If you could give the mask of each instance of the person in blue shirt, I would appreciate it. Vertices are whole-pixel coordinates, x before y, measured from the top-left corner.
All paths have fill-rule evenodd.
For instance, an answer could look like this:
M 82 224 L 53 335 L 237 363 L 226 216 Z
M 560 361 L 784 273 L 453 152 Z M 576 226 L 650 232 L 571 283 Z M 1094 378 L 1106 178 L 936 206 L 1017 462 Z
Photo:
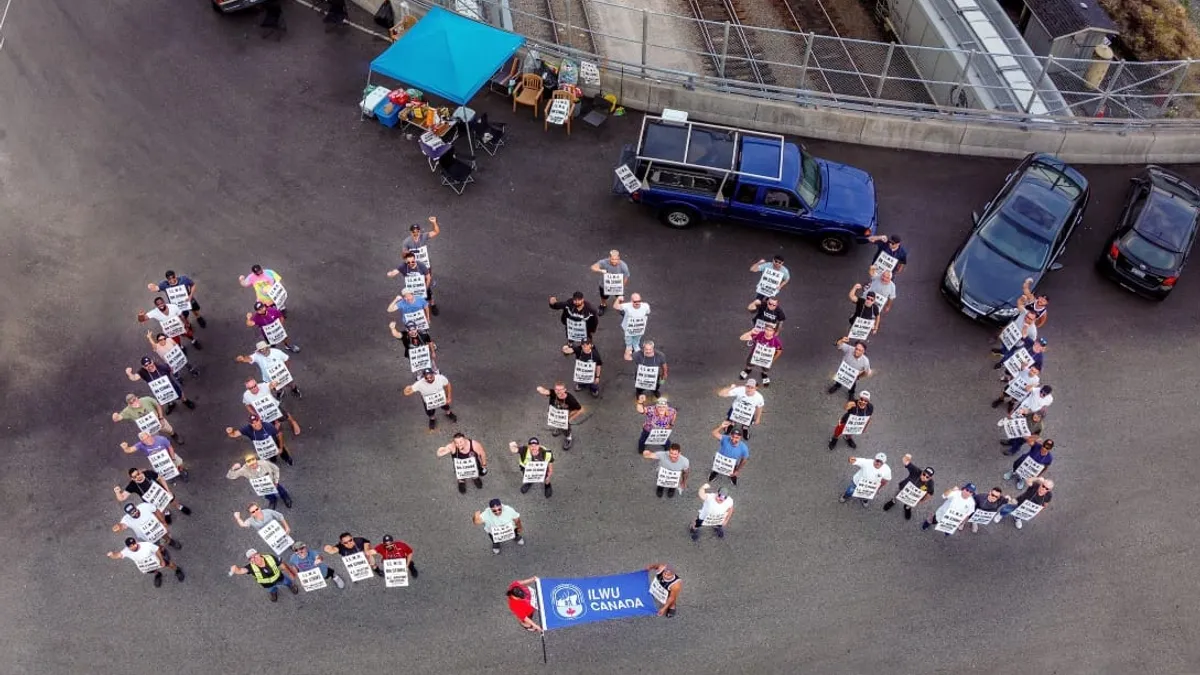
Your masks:
M 187 289 L 191 307 L 190 311 L 183 311 L 182 315 L 185 319 L 194 314 L 198 324 L 201 328 L 206 327 L 207 323 L 205 318 L 201 316 L 199 303 L 195 300 L 196 283 L 185 275 L 178 275 L 172 270 L 167 270 L 164 274 L 164 280 L 148 284 L 147 288 L 152 292 L 166 292 L 168 288 L 182 285 Z
M 719 441 L 718 454 L 731 459 L 735 461 L 735 466 L 730 476 L 731 483 L 736 486 L 741 472 L 746 464 L 750 454 L 750 449 L 747 442 L 743 441 L 741 430 L 730 421 L 725 421 L 711 432 L 712 437 Z M 710 471 L 709 482 L 716 479 L 718 471 Z
M 907 263 L 907 252 L 905 248 L 901 243 L 901 238 L 897 235 L 885 235 L 879 234 L 868 238 L 869 242 L 876 243 L 877 247 L 877 251 L 873 259 L 872 264 L 878 266 L 880 255 L 885 253 L 896 259 L 895 267 L 891 271 L 894 276 L 900 273 Z
M 1023 347 L 1027 349 L 1032 359 L 1032 364 L 1037 367 L 1039 371 L 1044 370 L 1044 361 L 1045 353 L 1048 343 L 1045 337 L 1040 337 L 1035 340 L 1024 338 L 1021 341 L 1014 345 L 1012 349 L 1004 352 L 999 362 L 993 366 L 993 369 L 1001 369 L 1006 361 L 1018 350 Z
M 1046 440 L 1034 443 L 1028 452 L 1019 456 L 1014 462 L 1010 471 L 1005 472 L 1003 476 L 1004 480 L 1011 480 L 1016 476 L 1017 481 L 1016 485 L 1018 490 L 1023 490 L 1026 486 L 1026 480 L 1016 475 L 1016 471 L 1027 458 L 1031 459 L 1044 467 L 1039 475 L 1045 475 L 1053 460 L 1052 450 L 1055 442 L 1051 439 Z
M 227 436 L 234 439 L 244 437 L 252 441 L 262 441 L 269 438 L 274 440 L 279 449 L 279 454 L 268 459 L 278 465 L 278 457 L 282 457 L 289 465 L 293 466 L 294 462 L 284 442 L 279 422 L 263 422 L 257 414 L 251 414 L 248 423 L 235 430 L 231 426 L 225 429 Z
M 310 550 L 304 542 L 295 542 L 292 547 L 293 553 L 285 564 L 298 579 L 300 573 L 315 568 L 320 570 L 322 577 L 333 581 L 339 589 L 345 589 L 345 583 L 338 574 L 326 565 L 321 555 L 316 551 Z
M 417 298 L 410 289 L 404 289 L 400 295 L 396 297 L 388 307 L 387 312 L 391 313 L 400 312 L 406 324 L 410 322 L 414 323 L 418 330 L 428 331 L 430 324 L 430 313 L 428 301 L 423 297 Z

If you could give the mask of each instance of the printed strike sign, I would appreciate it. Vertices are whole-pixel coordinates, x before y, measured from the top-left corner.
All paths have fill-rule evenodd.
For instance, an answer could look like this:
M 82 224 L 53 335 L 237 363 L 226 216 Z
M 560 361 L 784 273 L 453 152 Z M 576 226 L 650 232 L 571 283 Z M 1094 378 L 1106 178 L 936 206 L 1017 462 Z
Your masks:
M 601 84 L 600 74 L 598 64 L 588 61 L 580 61 L 579 79 L 585 84 L 596 86 Z
M 895 267 L 899 262 L 897 258 L 885 252 L 880 252 L 877 257 L 874 264 L 879 270 L 894 271 Z
M 152 392 L 159 404 L 164 406 L 178 399 L 179 397 L 168 376 L 164 375 L 149 381 L 149 385 Z
M 595 371 L 596 365 L 594 361 L 586 361 L 576 360 L 574 366 L 573 381 L 580 384 L 591 384 L 595 382 Z
M 433 410 L 447 404 L 447 398 L 444 389 L 428 394 L 423 394 L 424 405 L 427 410 Z
M 547 425 L 552 428 L 565 429 L 569 429 L 569 411 L 564 408 L 559 408 L 552 406 L 548 407 Z
M 182 312 L 186 312 L 191 310 L 191 304 L 188 291 L 185 285 L 180 284 L 173 286 L 167 286 L 165 292 L 170 303 L 174 305 Z
M 410 249 L 417 261 L 424 265 L 429 266 L 429 257 L 427 244 L 415 249 Z
M 182 349 L 179 345 L 172 345 L 163 358 L 170 369 L 177 373 L 187 365 L 187 358 Z
M 737 465 L 737 460 L 719 453 L 714 456 L 713 464 L 711 470 L 725 476 L 731 476 Z
M 1028 521 L 1033 519 L 1045 506 L 1039 505 L 1031 501 L 1025 500 L 1012 512 L 1012 516 L 1023 521 Z
M 267 496 L 277 494 L 277 489 L 275 483 L 270 475 L 255 477 L 248 479 L 251 486 L 257 495 L 262 496 Z
M 411 312 L 403 313 L 402 317 L 405 324 L 413 323 L 417 329 L 422 331 L 429 329 L 429 324 L 425 312 L 422 310 L 416 310 Z
M 680 483 L 682 472 L 677 470 L 671 470 L 659 466 L 657 474 L 656 486 L 664 488 L 678 488 Z
M 881 484 L 880 478 L 865 478 L 856 483 L 852 496 L 859 499 L 870 500 L 874 498 Z
M 973 513 L 973 506 L 969 506 L 959 509 L 948 509 L 943 516 L 938 516 L 936 531 L 951 534 L 957 531 L 962 524 Z
M 266 295 L 277 308 L 281 310 L 285 309 L 285 306 L 288 299 L 288 293 L 281 283 L 274 282 L 266 289 Z
M 1023 317 L 1019 317 L 1008 324 L 1002 331 L 1000 335 L 1000 339 L 1003 345 L 1005 350 L 1011 350 L 1022 338 Z
M 292 537 L 286 533 L 279 521 L 273 521 L 259 529 L 258 534 L 277 556 L 293 545 L 294 541 Z
M 641 189 L 642 185 L 640 181 L 634 174 L 630 168 L 626 165 L 622 164 L 614 170 L 617 177 L 621 182 L 624 189 L 631 195 Z
M 354 582 L 362 581 L 371 577 L 373 573 L 364 553 L 360 551 L 349 555 L 340 556 L 347 573 L 348 577 Z
M 1007 440 L 1012 440 L 1018 438 L 1024 438 L 1030 436 L 1030 431 L 1027 423 L 1024 417 L 1006 417 L 997 422 L 997 426 L 1001 427 Z
M 702 521 L 702 526 L 723 526 L 728 516 L 728 511 L 719 514 L 715 513 L 706 514 Z
M 987 525 L 992 523 L 998 514 L 994 511 L 988 511 L 976 509 L 972 514 L 968 521 L 970 523 L 976 525 Z
M 843 434 L 848 435 L 859 435 L 863 433 L 866 427 L 869 422 L 870 416 L 850 415 L 847 419 L 846 423 L 843 429 Z
M 432 368 L 432 357 L 430 345 L 422 345 L 415 347 L 410 347 L 409 354 L 410 368 L 411 372 L 420 372 L 428 368 Z
M 875 324 L 874 320 L 859 317 L 855 319 L 851 326 L 847 336 L 848 340 L 865 340 L 870 336 Z
M 268 367 L 267 372 L 268 379 L 278 388 L 291 384 L 294 380 L 292 375 L 286 364 L 282 361 L 276 361 Z
M 566 324 L 566 337 L 569 342 L 581 342 L 585 340 L 587 336 L 586 327 L 586 321 L 579 319 L 574 319 L 568 318 Z
M 140 572 L 147 573 L 155 572 L 161 568 L 157 555 L 150 555 L 150 556 L 134 560 Z
M 281 319 L 277 319 L 272 322 L 262 327 L 263 334 L 267 341 L 272 345 L 276 345 L 282 343 L 288 336 L 286 331 L 282 323 Z
M 673 429 L 663 428 L 650 428 L 646 441 L 646 444 L 653 445 L 661 445 L 666 443 L 670 437 Z
M 426 284 L 424 275 L 417 273 L 409 273 L 404 275 L 404 290 L 411 291 L 415 297 L 424 297 L 426 294 Z
M 624 276 L 620 273 L 609 273 L 605 272 L 603 276 L 603 283 L 604 295 L 613 296 L 620 296 L 624 295 Z
M 635 388 L 646 390 L 654 390 L 658 388 L 659 366 L 642 365 L 638 365 L 635 380 Z
M 666 604 L 669 597 L 669 591 L 659 582 L 657 578 L 652 578 L 649 585 L 649 591 L 652 597 L 660 604 Z
M 160 327 L 163 333 L 169 338 L 173 338 L 184 334 L 186 330 L 182 320 L 179 316 L 165 318 L 160 320 Z
M 149 454 L 148 459 L 152 467 L 159 475 L 163 480 L 173 480 L 179 476 L 179 471 L 169 454 L 168 450 L 164 449 Z
M 254 448 L 258 457 L 263 460 L 269 460 L 279 454 L 279 448 L 273 437 L 268 437 L 263 439 L 253 440 Z
M 388 559 L 383 561 L 383 568 L 385 580 L 385 587 L 390 588 L 409 586 L 409 576 L 406 558 L 398 558 L 394 559 Z
M 1005 395 L 1019 401 L 1029 394 L 1028 388 L 1031 382 L 1022 375 L 1016 375 L 1010 382 L 1005 391 Z
M 165 490 L 156 482 L 151 482 L 150 486 L 142 495 L 142 500 L 156 509 L 160 511 L 165 511 L 166 507 L 173 501 L 173 495 L 169 492 Z
M 167 531 L 164 525 L 155 518 L 146 518 L 137 524 L 137 530 L 144 540 L 148 542 L 156 542 L 167 536 Z
M 282 418 L 282 413 L 278 403 L 267 387 L 262 387 L 262 390 L 258 397 L 252 400 L 250 404 L 263 422 L 272 422 Z
M 861 370 L 844 361 L 842 361 L 834 378 L 834 381 L 847 389 L 852 389 L 855 385 Z
M 633 337 L 639 337 L 644 335 L 647 324 L 647 316 L 631 316 L 626 319 L 624 331 L 626 336 Z
M 152 434 L 157 434 L 161 429 L 161 423 L 155 411 L 151 411 L 135 419 L 135 421 L 140 431 Z
M 769 369 L 773 363 L 776 351 L 776 348 L 760 343 L 756 344 L 750 358 L 750 364 L 754 366 L 758 366 L 764 369 Z
M 1004 361 L 1004 366 L 1009 375 L 1015 377 L 1029 366 L 1033 364 L 1033 359 L 1030 353 L 1025 347 L 1021 347 Z
M 466 458 L 454 458 L 454 468 L 457 481 L 458 480 L 474 479 L 479 477 L 479 470 L 477 462 L 473 456 Z
M 1021 478 L 1027 481 L 1040 475 L 1046 467 L 1042 464 L 1036 461 L 1031 457 L 1026 457 L 1024 461 L 1019 465 L 1015 473 Z
M 774 297 L 780 290 L 784 277 L 782 270 L 777 270 L 770 266 L 763 268 L 761 276 L 756 288 L 756 293 L 767 298 Z
M 881 313 L 883 312 L 890 298 L 876 291 L 875 299 L 875 306 L 878 312 Z M 868 292 L 871 292 L 871 288 L 867 288 Z
M 513 523 L 504 523 L 493 526 L 489 532 L 494 543 L 500 543 L 512 540 L 516 538 L 515 527 Z
M 523 483 L 544 483 L 547 477 L 548 469 L 548 461 L 536 461 L 530 460 L 525 465 L 523 469 Z
M 904 487 L 897 495 L 895 499 L 904 505 L 911 508 L 916 506 L 926 496 L 927 492 L 916 485 L 915 483 L 909 482 Z
M 743 398 L 737 400 L 732 407 L 729 420 L 747 427 L 752 423 L 756 409 L 755 404 L 748 399 Z
M 303 588 L 306 592 L 310 592 L 326 588 L 326 584 L 323 573 L 319 567 L 315 567 L 307 570 L 300 571 L 298 575 L 299 580 Z

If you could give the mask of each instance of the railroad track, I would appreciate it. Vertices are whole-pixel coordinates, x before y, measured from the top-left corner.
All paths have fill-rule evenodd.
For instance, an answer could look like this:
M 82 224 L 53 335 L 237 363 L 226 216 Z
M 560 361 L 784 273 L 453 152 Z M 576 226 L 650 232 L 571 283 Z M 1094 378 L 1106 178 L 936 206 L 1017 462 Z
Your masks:
M 830 36 L 837 39 L 823 39 L 819 37 L 811 40 L 810 67 L 810 82 L 816 90 L 823 88 L 827 93 L 873 98 L 875 93 L 861 74 L 853 56 L 841 40 L 841 35 L 834 21 L 820 0 L 779 0 L 800 33 L 814 33 L 819 36 Z
M 583 0 L 546 0 L 547 13 L 551 26 L 555 43 L 564 46 L 583 51 L 589 54 L 597 54 L 596 44 L 591 31 L 591 24 L 586 5 Z
M 699 26 L 704 46 L 712 56 L 711 71 L 726 78 L 762 85 L 775 85 L 777 81 L 770 68 L 763 60 L 764 52 L 753 37 L 747 33 L 740 18 L 743 11 L 737 0 L 688 0 L 694 13 L 700 21 Z M 727 33 L 724 28 L 706 22 L 729 23 L 730 27 Z M 724 39 L 728 33 L 728 45 Z M 727 58 L 721 59 L 723 53 Z

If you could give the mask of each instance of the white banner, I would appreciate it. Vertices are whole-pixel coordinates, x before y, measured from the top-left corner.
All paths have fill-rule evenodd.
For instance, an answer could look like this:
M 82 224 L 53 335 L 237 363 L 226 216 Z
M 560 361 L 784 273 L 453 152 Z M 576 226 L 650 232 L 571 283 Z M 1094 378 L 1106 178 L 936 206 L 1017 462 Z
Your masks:
M 1026 500 L 1019 505 L 1010 515 L 1020 520 L 1025 521 L 1032 520 L 1045 507 L 1032 502 L 1033 501 Z
M 500 543 L 512 540 L 516 538 L 515 526 L 512 522 L 494 525 L 489 532 L 494 543 Z
M 660 604 L 666 604 L 669 597 L 669 590 L 663 587 L 656 577 L 651 579 L 649 586 L 649 591 L 653 598 Z
M 144 540 L 152 543 L 157 542 L 167 536 L 167 531 L 164 525 L 157 520 L 157 518 L 149 517 L 141 520 L 137 526 L 137 530 Z
M 737 460 L 719 453 L 714 456 L 713 464 L 711 470 L 725 476 L 731 476 L 737 465 Z
M 874 264 L 877 268 L 877 271 L 894 271 L 895 266 L 899 263 L 898 259 L 886 252 L 880 252 L 877 257 Z
M 293 382 L 293 377 L 285 362 L 281 361 L 277 361 L 267 368 L 267 374 L 269 381 L 276 385 L 276 388 L 280 388 Z
M 874 320 L 859 317 L 855 319 L 850 328 L 847 337 L 850 340 L 865 340 L 870 336 L 875 324 Z
M 558 408 L 551 405 L 548 408 L 547 425 L 552 428 L 565 429 L 569 429 L 569 411 L 564 408 Z
M 162 449 L 150 454 L 148 459 L 152 467 L 159 475 L 164 480 L 173 480 L 179 476 L 179 470 L 171 458 L 167 449 Z
M 191 302 L 189 296 L 189 292 L 186 286 L 182 284 L 172 286 L 167 286 L 165 290 L 166 295 L 169 302 L 174 305 L 182 312 L 187 312 L 191 310 Z
M 310 592 L 326 588 L 327 585 L 320 567 L 314 567 L 308 570 L 299 571 L 298 578 L 303 588 L 306 592 Z
M 666 488 L 678 488 L 681 478 L 682 472 L 677 470 L 670 470 L 660 466 L 657 473 L 656 486 Z
M 1001 427 L 1005 435 L 1006 439 L 1011 440 L 1018 438 L 1024 438 L 1030 436 L 1030 432 L 1026 420 L 1023 416 L 1014 418 L 1008 417 L 1002 419 L 998 421 L 997 426 Z
M 141 497 L 144 502 L 154 507 L 160 511 L 165 511 L 167 507 L 174 499 L 172 494 L 163 488 L 156 482 L 151 481 L 149 488 L 145 490 Z
M 637 370 L 635 378 L 635 388 L 646 390 L 656 390 L 658 387 L 658 380 L 660 367 L 641 364 L 637 366 Z
M 588 361 L 576 360 L 574 364 L 573 382 L 581 384 L 591 384 L 595 382 L 595 371 L 596 365 L 594 361 Z
M 186 330 L 181 317 L 175 316 L 165 318 L 159 321 L 160 327 L 163 333 L 169 338 L 173 338 L 184 334 Z
M 586 325 L 586 321 L 581 319 L 576 319 L 568 318 L 566 322 L 566 337 L 569 342 L 581 342 L 585 340 L 587 336 Z
M 475 457 L 469 457 L 465 458 L 454 458 L 454 465 L 455 475 L 457 480 L 462 480 L 479 478 L 479 469 L 477 461 Z
M 390 588 L 409 586 L 408 562 L 406 558 L 396 558 L 383 560 L 383 568 L 385 580 L 385 587 Z
M 1024 318 L 1019 317 L 1008 324 L 1002 331 L 999 336 L 1005 350 L 1011 350 L 1022 338 L 1021 334 Z
M 904 505 L 911 508 L 916 506 L 928 493 L 920 488 L 915 482 L 910 482 L 905 484 L 904 488 L 900 490 L 895 499 Z
M 975 525 L 986 525 L 991 524 L 998 515 L 996 511 L 988 511 L 976 509 L 972 514 L 968 522 Z
M 444 389 L 428 394 L 423 394 L 424 405 L 427 410 L 433 410 L 447 404 L 447 398 Z
M 1015 377 L 1027 367 L 1033 363 L 1033 359 L 1030 353 L 1025 347 L 1021 347 L 1004 361 L 1004 366 L 1009 375 Z
M 168 376 L 163 375 L 149 381 L 149 385 L 152 392 L 159 404 L 164 406 L 178 399 L 179 397 L 174 388 Z
M 356 582 L 368 579 L 374 574 L 366 558 L 365 552 L 360 551 L 349 555 L 340 556 L 348 576 L 352 582 Z
M 609 273 L 605 272 L 603 276 L 603 283 L 604 295 L 611 296 L 620 296 L 624 295 L 624 276 L 620 273 Z
M 662 445 L 666 443 L 670 437 L 673 429 L 665 428 L 651 428 L 648 433 L 646 444 L 651 445 Z
M 776 351 L 776 347 L 771 347 L 760 343 L 756 343 L 750 358 L 750 364 L 754 366 L 758 366 L 764 369 L 769 369 L 773 363 Z
M 414 254 L 415 259 L 420 263 L 428 267 L 429 265 L 428 245 L 421 246 L 421 247 L 409 250 Z
M 138 569 L 143 573 L 150 573 L 159 570 L 161 567 L 158 561 L 158 555 L 152 555 L 147 557 L 135 560 Z
M 544 483 L 547 477 L 549 463 L 546 460 L 538 461 L 529 460 L 525 465 L 523 471 L 523 483 Z
M 402 316 L 404 324 L 413 323 L 418 331 L 429 330 L 429 324 L 424 310 L 415 310 L 415 311 L 404 313 Z
M 853 388 L 861 371 L 842 360 L 835 376 L 834 381 L 847 389 Z
M 973 513 L 973 505 L 962 509 L 948 509 L 942 516 L 938 516 L 938 521 L 935 530 L 942 533 L 951 534 L 957 531 L 962 524 Z
M 161 429 L 161 424 L 155 411 L 151 411 L 135 419 L 135 421 L 140 431 L 152 434 L 157 434 Z
M 273 521 L 258 530 L 258 534 L 277 556 L 292 546 L 294 542 L 293 538 L 287 534 L 279 521 Z
M 647 324 L 647 316 L 631 316 L 626 319 L 624 330 L 625 335 L 630 337 L 639 336 L 643 336 L 645 332 Z
M 782 270 L 777 270 L 769 265 L 762 267 L 761 276 L 756 288 L 756 293 L 767 298 L 774 297 L 779 291 L 783 281 L 784 277 Z
M 273 437 L 268 436 L 267 438 L 252 441 L 257 455 L 261 460 L 267 460 L 279 454 L 279 448 Z
M 723 526 L 728 516 L 728 511 L 720 514 L 707 514 L 702 520 L 702 526 Z
M 871 416 L 849 415 L 843 430 L 843 434 L 848 435 L 858 435 L 863 434 Z
M 430 346 L 426 344 L 420 346 L 410 347 L 409 352 L 410 370 L 415 373 L 420 372 L 428 368 L 432 368 L 432 355 Z
M 282 413 L 277 401 L 271 393 L 268 387 L 260 387 L 261 391 L 257 398 L 251 400 L 251 405 L 263 422 L 272 422 L 282 418 Z
M 262 327 L 263 334 L 267 341 L 272 345 L 276 345 L 282 343 L 287 337 L 287 333 L 280 319 L 277 319 L 272 322 Z
M 1036 461 L 1031 457 L 1026 457 L 1024 461 L 1019 465 L 1015 472 L 1017 476 L 1027 481 L 1037 477 L 1043 472 L 1046 466 Z
M 268 286 L 265 294 L 277 308 L 282 311 L 285 307 L 288 299 L 288 293 L 281 283 L 277 281 Z
M 874 498 L 881 484 L 880 478 L 865 478 L 856 483 L 852 496 L 859 499 L 870 500 Z
M 262 496 L 267 496 L 277 494 L 277 489 L 275 483 L 270 475 L 265 475 L 257 477 L 249 478 L 249 483 L 257 495 Z
M 1028 388 L 1031 382 L 1020 375 L 1015 375 L 1005 390 L 1005 395 L 1018 401 L 1024 399 L 1029 393 Z
M 187 358 L 181 347 L 173 344 L 163 358 L 170 369 L 174 372 L 179 373 L 187 364 Z
M 404 276 L 404 290 L 411 291 L 416 298 L 423 298 L 426 294 L 426 286 L 424 274 L 414 273 L 406 273 Z

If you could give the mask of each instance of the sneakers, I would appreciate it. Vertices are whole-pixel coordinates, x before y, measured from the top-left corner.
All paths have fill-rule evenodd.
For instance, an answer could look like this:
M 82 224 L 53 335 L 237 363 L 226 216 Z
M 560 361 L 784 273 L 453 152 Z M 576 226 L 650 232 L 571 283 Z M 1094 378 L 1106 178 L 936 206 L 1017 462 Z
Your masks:
M 185 576 L 184 572 L 181 568 L 177 566 L 175 570 L 175 576 L 178 582 L 182 582 L 185 580 Z
M 464 482 L 457 483 L 457 488 L 459 493 L 464 494 L 467 492 L 467 488 Z
M 525 545 L 525 541 L 523 537 L 519 536 L 516 540 L 516 544 L 519 546 L 523 546 Z
M 197 340 L 192 340 L 190 344 L 193 347 L 197 350 L 203 350 L 203 347 L 201 343 Z
M 911 520 L 912 518 L 912 511 L 910 508 L 906 507 L 904 510 L 904 516 L 905 520 Z
M 207 328 L 207 322 L 205 318 L 201 316 L 196 316 L 196 320 L 198 324 L 201 328 Z
M 199 370 L 195 368 L 190 368 L 189 371 L 193 379 L 199 378 L 200 374 Z
M 549 499 L 553 493 L 552 486 L 549 484 L 544 484 L 544 496 Z
M 708 478 L 708 482 L 711 482 L 715 480 L 718 474 L 716 471 L 711 471 Z
M 577 383 L 574 386 L 574 391 L 578 392 L 582 390 L 583 388 L 583 384 Z
M 188 399 L 183 401 L 184 405 L 190 410 L 196 408 L 195 404 L 192 400 Z
M 835 383 L 831 384 L 827 391 L 828 394 L 832 394 L 835 393 L 840 386 L 839 384 L 835 382 Z
M 838 502 L 841 503 L 845 503 L 846 501 L 846 497 L 843 495 L 839 497 Z
M 430 311 L 432 316 L 438 316 L 440 313 L 439 307 L 435 304 L 429 304 Z
M 855 449 L 858 447 L 856 442 L 852 436 L 847 436 L 845 439 L 847 444 L 850 448 Z
M 192 510 L 186 505 L 181 505 L 179 510 L 181 514 L 190 516 L 192 514 Z
M 293 353 L 299 353 L 301 350 L 299 346 L 295 345 L 287 345 L 286 347 L 288 351 L 292 352 Z
M 157 588 L 162 586 L 162 576 L 161 572 L 155 572 L 153 581 L 153 585 Z
M 483 487 L 483 483 L 482 478 L 476 478 L 472 480 L 474 484 L 477 489 L 482 489 Z
M 862 508 L 870 508 L 870 501 L 865 499 L 860 500 Z
M 1019 492 L 1026 488 L 1026 482 L 1023 478 L 1018 478 L 1016 484 L 1016 488 Z
M 519 490 L 523 494 L 527 493 L 531 487 L 532 483 L 523 483 Z M 464 489 L 465 492 L 465 486 Z
M 931 523 L 928 521 L 924 521 L 921 526 L 922 531 L 928 530 L 931 526 Z
M 418 569 L 414 566 L 416 565 L 410 563 L 408 567 L 410 574 L 415 580 L 419 575 Z
M 694 528 L 690 528 L 690 537 L 693 542 L 698 541 L 700 535 L 698 530 Z
M 1004 397 L 999 397 L 1001 398 L 996 399 L 991 402 L 991 406 L 993 409 L 999 407 L 1004 401 Z
M 278 593 L 276 590 L 272 590 L 269 595 L 271 603 L 272 602 L 277 602 L 278 600 Z
M 453 412 L 448 411 L 446 414 L 447 418 L 453 423 L 457 423 L 458 419 L 457 415 Z
M 1014 523 L 1016 528 L 1018 529 L 1022 529 L 1023 527 L 1023 521 L 1019 519 L 1014 519 Z
M 283 451 L 281 455 L 283 459 L 289 466 L 293 466 L 294 462 L 289 452 Z
M 598 316 L 602 316 L 606 313 L 607 309 L 607 305 L 605 304 L 600 304 L 597 310 L 597 312 Z
M 561 435 L 563 433 L 561 429 L 555 428 L 551 430 L 551 434 L 553 437 L 557 437 Z
M 295 395 L 297 399 L 302 399 L 302 394 L 301 390 L 297 387 L 293 387 L 291 391 Z
M 340 576 L 335 575 L 333 578 L 333 581 L 337 588 L 341 589 L 345 589 L 345 584 Z
M 656 489 L 656 496 L 660 498 L 664 497 L 665 488 L 661 486 L 657 486 Z
M 294 595 L 299 593 L 299 589 L 295 583 L 292 584 L 288 586 L 288 587 L 292 594 Z
M 176 406 L 176 402 L 171 402 L 166 405 L 163 409 L 164 416 L 169 415 L 175 410 Z
M 748 371 L 744 370 L 740 372 L 739 376 L 739 380 L 746 380 L 749 374 Z
M 770 386 L 770 381 L 771 383 L 770 377 L 764 376 L 763 377 L 761 381 L 761 385 L 765 388 Z
M 437 423 L 436 419 L 433 417 L 428 418 L 428 427 L 430 431 L 436 430 Z
M 884 503 L 882 510 L 886 512 L 891 510 L 895 505 L 894 501 L 889 500 L 889 501 Z
M 671 488 L 667 489 L 667 497 L 670 498 L 676 497 L 675 496 L 678 490 L 675 488 Z
M 291 509 L 293 505 L 293 502 L 289 495 L 285 497 L 283 497 L 283 501 L 286 508 Z
M 182 548 L 181 544 L 175 539 L 168 539 L 168 546 L 173 549 L 178 550 Z
M 830 439 L 828 443 L 828 450 L 833 451 L 836 447 L 838 443 L 839 438 L 835 436 Z
M 573 443 L 573 438 L 571 435 L 567 435 L 564 439 L 562 447 L 563 447 L 563 450 L 570 450 Z
M 493 555 L 498 555 L 501 551 L 499 545 L 493 545 L 491 550 Z
M 1003 475 L 1003 480 L 1007 481 L 1012 479 L 1013 475 L 1013 471 L 1006 471 Z

